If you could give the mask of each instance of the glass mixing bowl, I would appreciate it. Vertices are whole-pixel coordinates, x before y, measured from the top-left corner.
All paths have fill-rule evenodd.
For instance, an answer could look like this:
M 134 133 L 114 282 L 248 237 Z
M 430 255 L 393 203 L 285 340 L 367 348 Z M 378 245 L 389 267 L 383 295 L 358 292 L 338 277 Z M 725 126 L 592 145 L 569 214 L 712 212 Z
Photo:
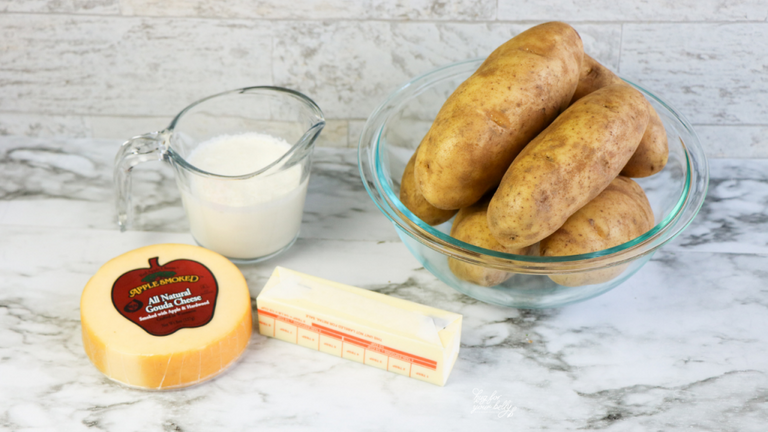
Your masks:
M 406 164 L 426 133 L 447 97 L 481 65 L 483 59 L 475 59 L 445 66 L 418 77 L 399 88 L 376 109 L 366 123 L 359 142 L 359 170 L 367 192 L 384 215 L 392 221 L 399 236 L 410 251 L 431 273 L 456 290 L 484 302 L 518 308 L 545 308 L 561 306 L 595 297 L 621 284 L 641 268 L 657 249 L 674 238 L 688 226 L 698 212 L 705 198 L 708 182 L 708 165 L 698 138 L 687 120 L 661 99 L 635 84 L 627 82 L 644 94 L 664 122 L 669 142 L 669 162 L 661 172 L 648 178 L 635 179 L 644 189 L 652 206 L 657 225 L 645 234 L 625 244 L 593 253 L 563 257 L 545 257 L 508 254 L 478 247 L 452 238 L 449 234 L 452 220 L 435 227 L 430 226 L 411 213 L 399 200 L 399 183 Z M 457 278 L 448 267 L 449 257 L 482 267 L 510 272 L 514 275 L 501 285 L 490 287 L 477 285 Z M 556 284 L 548 275 L 581 274 L 600 274 L 601 271 L 619 275 L 605 282 L 573 287 Z

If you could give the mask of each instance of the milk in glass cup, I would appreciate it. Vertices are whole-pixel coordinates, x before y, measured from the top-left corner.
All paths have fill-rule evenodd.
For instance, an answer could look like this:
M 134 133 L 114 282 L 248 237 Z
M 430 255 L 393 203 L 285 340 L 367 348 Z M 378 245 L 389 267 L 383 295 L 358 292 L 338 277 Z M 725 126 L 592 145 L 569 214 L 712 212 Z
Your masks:
M 199 244 L 238 262 L 255 262 L 272 257 L 289 248 L 297 238 L 300 228 L 314 144 L 325 124 L 322 112 L 311 99 L 295 91 L 277 87 L 250 87 L 214 95 L 194 103 L 179 113 L 165 130 L 136 137 L 123 144 L 116 158 L 114 176 L 117 199 L 118 224 L 123 231 L 131 227 L 133 220 L 130 170 L 139 163 L 152 160 L 165 160 L 171 164 L 188 218 L 192 235 Z

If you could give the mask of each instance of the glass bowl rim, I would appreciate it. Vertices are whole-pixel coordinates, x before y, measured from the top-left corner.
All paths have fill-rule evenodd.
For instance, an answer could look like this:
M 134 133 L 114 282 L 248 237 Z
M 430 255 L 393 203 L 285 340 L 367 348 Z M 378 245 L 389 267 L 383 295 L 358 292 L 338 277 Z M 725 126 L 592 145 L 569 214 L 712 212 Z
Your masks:
M 650 91 L 623 77 L 623 80 L 662 106 L 690 135 L 690 143 L 679 140 L 685 156 L 685 184 L 674 208 L 663 220 L 643 235 L 620 245 L 591 253 L 559 257 L 546 257 L 511 254 L 478 247 L 456 239 L 425 223 L 403 205 L 390 186 L 382 169 L 382 155 L 381 136 L 384 126 L 399 106 L 392 104 L 400 98 L 404 101 L 416 96 L 428 88 L 431 83 L 451 76 L 449 72 L 457 74 L 470 71 L 470 67 L 479 66 L 485 58 L 474 58 L 435 68 L 405 83 L 389 96 L 369 117 L 360 136 L 358 148 L 358 166 L 366 191 L 382 213 L 398 228 L 421 243 L 444 254 L 463 261 L 488 267 L 525 273 L 569 273 L 622 264 L 652 252 L 673 239 L 689 225 L 703 204 L 708 184 L 708 165 L 697 135 L 687 120 L 671 106 Z M 703 182 L 703 191 L 692 189 L 695 181 Z M 372 143 L 373 157 L 366 157 L 367 145 Z M 416 90 L 411 96 L 407 93 L 415 86 Z M 367 135 L 371 136 L 372 140 L 366 140 Z M 693 160 L 694 152 L 698 157 Z M 365 174 L 370 169 L 370 176 Z

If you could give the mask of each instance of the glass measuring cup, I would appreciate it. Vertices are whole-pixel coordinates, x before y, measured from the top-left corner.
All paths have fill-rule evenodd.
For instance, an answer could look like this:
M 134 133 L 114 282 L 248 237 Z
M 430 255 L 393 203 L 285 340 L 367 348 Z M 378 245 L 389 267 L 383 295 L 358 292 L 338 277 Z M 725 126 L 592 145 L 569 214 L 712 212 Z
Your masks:
M 141 162 L 163 160 L 172 166 L 193 236 L 200 245 L 217 252 L 237 262 L 255 262 L 270 258 L 289 248 L 298 236 L 309 175 L 314 144 L 325 124 L 322 111 L 311 99 L 296 91 L 278 87 L 261 86 L 238 89 L 207 97 L 188 106 L 175 117 L 167 129 L 135 137 L 124 143 L 116 156 L 114 174 L 118 223 L 122 232 L 132 227 L 133 209 L 131 191 L 131 169 Z M 254 165 L 253 172 L 236 176 L 206 171 L 188 162 L 194 151 L 213 138 L 239 135 L 248 133 L 264 134 L 285 140 L 291 146 L 282 156 L 265 166 Z M 243 157 L 235 153 L 224 157 Z

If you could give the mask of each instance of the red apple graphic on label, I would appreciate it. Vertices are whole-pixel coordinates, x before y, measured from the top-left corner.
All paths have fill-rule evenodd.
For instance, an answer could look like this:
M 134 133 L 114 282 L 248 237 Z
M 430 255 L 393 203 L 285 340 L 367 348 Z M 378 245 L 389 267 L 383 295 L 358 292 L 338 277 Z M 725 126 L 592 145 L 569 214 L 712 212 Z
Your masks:
M 206 325 L 213 319 L 218 291 L 217 281 L 212 272 L 202 263 L 188 259 L 177 259 L 160 266 L 159 257 L 148 259 L 149 267 L 130 270 L 119 277 L 114 283 L 112 289 L 112 299 L 115 309 L 124 317 L 153 336 L 166 336 L 184 328 L 194 328 Z

